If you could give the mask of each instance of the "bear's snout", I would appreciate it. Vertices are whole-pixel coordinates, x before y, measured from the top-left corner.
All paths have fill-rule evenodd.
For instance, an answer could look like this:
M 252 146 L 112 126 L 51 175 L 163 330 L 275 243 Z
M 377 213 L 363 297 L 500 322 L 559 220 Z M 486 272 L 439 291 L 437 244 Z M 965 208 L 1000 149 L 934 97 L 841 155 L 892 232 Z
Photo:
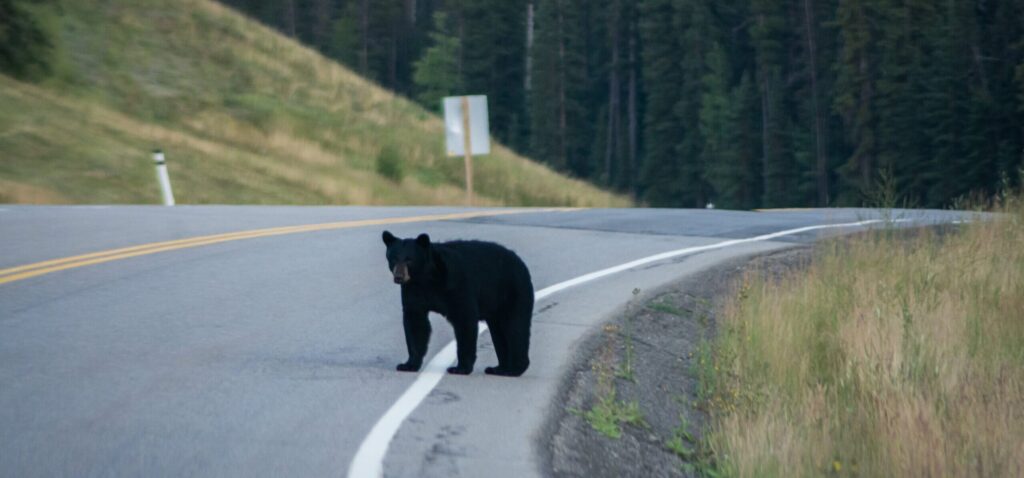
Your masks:
M 408 268 L 407 264 L 403 263 L 399 263 L 394 267 L 393 271 L 394 282 L 397 284 L 402 284 L 407 282 L 411 279 Z

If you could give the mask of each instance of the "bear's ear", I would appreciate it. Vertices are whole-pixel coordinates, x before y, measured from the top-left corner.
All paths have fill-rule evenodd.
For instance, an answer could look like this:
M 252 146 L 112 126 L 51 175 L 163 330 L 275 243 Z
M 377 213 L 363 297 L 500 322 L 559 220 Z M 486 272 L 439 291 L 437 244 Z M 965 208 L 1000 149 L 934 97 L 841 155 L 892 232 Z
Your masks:
M 387 247 L 388 246 L 389 246 L 397 240 L 397 239 L 393 234 L 386 230 L 385 230 L 382 235 L 383 241 Z
M 426 248 L 430 246 L 430 240 L 429 236 L 425 233 L 419 235 L 416 239 L 416 243 L 420 246 Z

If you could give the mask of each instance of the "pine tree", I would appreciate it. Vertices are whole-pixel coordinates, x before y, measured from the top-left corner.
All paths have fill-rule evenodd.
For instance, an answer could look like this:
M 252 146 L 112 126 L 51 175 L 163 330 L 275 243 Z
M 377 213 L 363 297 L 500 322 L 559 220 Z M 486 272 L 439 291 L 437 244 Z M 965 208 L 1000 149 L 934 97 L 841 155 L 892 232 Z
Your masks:
M 739 83 L 732 91 L 732 100 L 737 112 L 735 116 L 736 120 L 734 124 L 735 146 L 740 163 L 736 176 L 739 180 L 740 187 L 738 197 L 739 201 L 738 207 L 745 209 L 752 209 L 760 207 L 763 196 L 761 163 L 758 159 L 759 145 L 759 118 L 758 114 L 759 106 L 756 84 L 749 73 L 744 72 Z
M 441 12 L 436 12 L 434 18 L 434 31 L 430 33 L 432 45 L 426 49 L 423 55 L 414 65 L 414 80 L 417 100 L 427 108 L 434 111 L 440 111 L 442 98 L 446 96 L 454 95 L 462 90 L 461 79 L 458 70 L 458 56 L 461 46 L 458 37 L 452 32 L 446 15 Z
M 627 94 L 626 116 L 627 120 L 626 137 L 627 150 L 623 172 L 619 187 L 635 197 L 636 189 L 638 160 L 640 148 L 639 133 L 640 98 L 642 94 L 640 79 L 638 13 L 635 2 L 629 2 L 625 13 L 628 24 L 627 69 Z
M 605 109 L 606 125 L 604 136 L 604 154 L 602 171 L 599 176 L 604 184 L 613 184 L 614 180 L 613 159 L 617 157 L 618 148 L 616 146 L 621 145 L 620 133 L 621 129 L 620 101 L 621 93 L 620 71 L 621 67 L 620 54 L 621 22 L 622 14 L 620 0 L 611 0 L 607 16 L 607 44 L 610 51 L 610 58 L 607 67 L 607 81 L 608 89 L 607 104 Z
M 926 204 L 926 193 L 933 179 L 926 174 L 929 159 L 934 153 L 933 143 L 927 133 L 935 115 L 922 108 L 922 101 L 927 93 L 929 78 L 927 54 L 929 47 L 927 27 L 941 21 L 931 0 L 887 0 L 882 3 L 880 19 L 881 27 L 877 109 L 878 125 L 879 167 L 892 173 L 897 188 L 906 204 L 914 206 Z
M 1019 117 L 1024 116 L 1024 60 L 1022 60 L 1015 69 L 1015 76 L 1018 87 L 1018 95 L 1017 110 Z M 1018 181 L 1024 181 L 1024 153 L 1024 147 L 1021 147 L 1017 162 Z M 1020 137 L 1024 137 L 1024 120 L 1017 123 Z M 1013 179 L 1013 176 L 1007 172 L 1012 170 L 1010 166 L 1004 166 L 1002 169 L 1004 175 Z M 1018 183 L 1018 186 L 1024 186 L 1024 185 Z M 1012 160 L 1007 162 L 1012 164 Z
M 711 50 L 713 40 L 717 36 L 708 0 L 679 0 L 675 18 L 676 29 L 683 35 L 680 40 L 682 49 L 679 58 L 683 80 L 678 86 L 678 96 L 674 110 L 680 124 L 679 137 L 675 151 L 679 158 L 681 168 L 679 180 L 683 192 L 678 206 L 693 207 L 704 207 L 707 202 L 709 189 L 705 181 L 704 163 L 700 157 L 704 142 L 700 128 L 700 102 L 702 87 L 702 80 L 707 70 L 706 59 L 707 52 Z
M 797 176 L 798 170 L 789 142 L 790 134 L 790 112 L 787 108 L 785 79 L 786 67 L 786 47 L 792 40 L 789 36 L 791 29 L 787 22 L 785 6 L 781 0 L 751 0 L 750 36 L 754 49 L 761 100 L 762 134 L 762 204 L 766 207 L 779 207 L 800 204 Z
M 932 207 L 943 206 L 952 198 L 966 194 L 977 184 L 978 176 L 992 157 L 973 157 L 972 149 L 985 147 L 970 138 L 974 131 L 972 105 L 981 106 L 984 102 L 976 85 L 971 79 L 970 49 L 964 45 L 972 42 L 970 29 L 973 13 L 966 2 L 959 0 L 948 0 L 941 11 L 935 11 L 933 21 L 927 24 L 922 40 L 925 45 L 922 89 L 918 93 L 917 109 L 923 113 L 927 127 L 928 156 L 917 162 L 921 168 L 919 174 L 925 177 L 926 190 L 923 196 L 923 205 Z
M 384 2 L 365 0 L 221 0 L 349 65 L 356 71 L 397 92 L 411 95 L 435 109 L 440 96 L 451 93 L 488 94 L 493 136 L 565 172 L 635 194 L 651 205 L 694 207 L 710 199 L 722 206 L 744 208 L 814 204 L 861 205 L 882 170 L 890 172 L 904 199 L 921 206 L 947 206 L 956 197 L 973 192 L 994 193 L 1003 176 L 1016 180 L 1024 157 L 1024 4 L 1018 0 L 657 0 L 407 0 Z M 13 34 L 26 25 L 6 11 L 0 12 L 0 64 L 25 51 Z M 535 23 L 533 46 L 527 49 L 526 17 L 532 4 Z M 431 29 L 434 12 L 447 13 L 447 28 Z M 25 0 L 0 0 L 0 9 L 28 4 Z
M 683 71 L 675 58 L 682 49 L 674 22 L 676 11 L 673 0 L 643 0 L 640 5 L 641 16 L 640 32 L 644 48 L 642 55 L 643 67 L 643 78 L 647 93 L 644 124 L 645 152 L 643 159 L 641 188 L 644 199 L 653 206 L 663 206 L 681 203 L 684 193 L 681 181 L 683 167 L 676 152 L 676 142 L 682 127 L 675 113 L 675 105 L 680 97 L 678 87 L 683 81 Z
M 342 10 L 340 15 L 331 23 L 331 38 L 326 52 L 328 56 L 335 58 L 356 72 L 364 76 L 368 73 L 362 69 L 360 64 L 361 40 L 359 19 L 354 4 L 349 3 Z
M 1005 177 L 1014 186 L 1022 186 L 1017 182 L 1023 178 L 1019 171 L 1024 167 L 1024 97 L 1019 96 L 1024 90 L 1024 47 L 1024 3 L 1016 0 L 993 0 L 975 5 L 978 35 L 977 50 L 972 57 L 987 95 L 988 108 L 975 108 L 975 114 L 983 118 L 976 123 L 986 125 L 982 141 L 993 149 L 995 173 L 993 181 L 997 183 L 989 186 L 989 190 L 995 192 Z
M 501 142 L 521 151 L 526 149 L 528 134 L 524 86 L 525 66 L 526 14 L 527 5 L 525 0 L 459 1 L 457 19 L 460 24 L 462 51 L 461 61 L 464 86 L 469 94 L 484 94 L 488 96 L 491 133 Z
M 699 125 L 701 82 L 706 67 L 704 57 L 708 44 L 711 16 L 705 0 L 685 0 L 665 1 L 651 0 L 641 3 L 640 33 L 644 45 L 643 62 L 643 78 L 647 93 L 645 131 L 646 154 L 643 161 L 642 184 L 645 199 L 653 205 L 668 205 L 688 207 L 703 207 L 707 199 L 708 192 L 701 155 L 703 144 Z
M 876 16 L 878 6 L 876 0 L 840 0 L 837 12 L 837 19 L 840 41 L 840 54 L 837 60 L 837 79 L 834 106 L 843 119 L 845 133 L 850 151 L 849 157 L 839 169 L 842 181 L 837 203 L 844 205 L 859 205 L 862 199 L 861 192 L 868 189 L 876 174 L 878 149 L 877 140 L 876 95 L 878 76 Z
M 46 31 L 24 2 L 17 0 L 0 0 L 0 71 L 19 78 L 28 79 L 43 77 L 52 71 L 51 63 L 54 47 L 50 33 Z
M 587 151 L 588 137 L 583 129 L 593 119 L 587 117 L 582 101 L 586 93 L 586 71 L 585 58 L 582 52 L 584 45 L 581 25 L 579 0 L 545 0 L 540 2 L 536 11 L 536 32 L 532 63 L 533 69 L 529 98 L 531 125 L 531 137 L 530 150 L 534 157 L 551 165 L 557 169 L 582 177 L 588 176 L 590 172 Z
M 803 34 L 807 45 L 807 49 L 804 55 L 809 78 L 811 116 L 814 127 L 814 160 L 816 203 L 820 208 L 828 205 L 830 196 L 829 164 L 827 152 L 827 121 L 821 105 L 821 97 L 822 93 L 819 80 L 819 49 L 817 15 L 815 11 L 815 3 L 811 0 L 801 0 L 803 13 Z
M 706 172 L 706 179 L 713 189 L 714 193 L 710 199 L 719 207 L 732 209 L 745 207 L 744 189 L 745 165 L 742 160 L 737 126 L 740 112 L 736 99 L 730 90 L 731 78 L 731 70 L 725 50 L 720 44 L 715 43 L 707 57 L 708 69 L 702 80 L 703 92 L 701 96 L 699 116 L 700 131 L 704 141 L 701 156 Z

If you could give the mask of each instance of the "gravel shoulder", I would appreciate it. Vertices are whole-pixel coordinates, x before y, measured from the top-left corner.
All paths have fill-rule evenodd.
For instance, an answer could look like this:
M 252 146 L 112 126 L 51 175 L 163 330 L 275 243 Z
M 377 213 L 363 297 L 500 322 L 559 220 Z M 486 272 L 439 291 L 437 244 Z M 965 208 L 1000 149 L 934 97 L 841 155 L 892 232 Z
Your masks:
M 813 251 L 812 246 L 798 246 L 767 254 L 736 259 L 652 291 L 635 291 L 636 298 L 615 314 L 603 327 L 584 341 L 576 367 L 564 377 L 556 403 L 543 433 L 542 444 L 546 470 L 554 477 L 615 477 L 694 476 L 697 468 L 666 445 L 675 436 L 682 436 L 682 446 L 692 449 L 700 440 L 707 416 L 695 406 L 698 395 L 697 361 L 701 344 L 715 334 L 716 315 L 723 303 L 731 297 L 737 283 L 749 269 L 774 276 L 808 265 Z M 608 402 L 610 392 L 619 404 L 635 403 L 643 419 L 621 425 L 621 437 L 612 438 L 594 428 L 584 415 L 603 401 Z

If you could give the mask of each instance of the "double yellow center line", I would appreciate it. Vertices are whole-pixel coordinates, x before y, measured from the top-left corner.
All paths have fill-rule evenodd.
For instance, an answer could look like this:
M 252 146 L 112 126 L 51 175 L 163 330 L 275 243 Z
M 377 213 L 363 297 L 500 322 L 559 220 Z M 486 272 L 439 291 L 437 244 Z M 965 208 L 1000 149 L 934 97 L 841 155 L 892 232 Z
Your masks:
M 64 270 L 114 261 L 139 256 L 231 241 L 298 233 L 394 224 L 463 219 L 535 212 L 571 211 L 575 208 L 550 208 L 548 209 L 522 209 L 492 210 L 445 214 L 347 221 L 271 228 L 210 235 L 147 244 L 103 251 L 23 265 L 0 270 L 0 284 L 12 282 Z

